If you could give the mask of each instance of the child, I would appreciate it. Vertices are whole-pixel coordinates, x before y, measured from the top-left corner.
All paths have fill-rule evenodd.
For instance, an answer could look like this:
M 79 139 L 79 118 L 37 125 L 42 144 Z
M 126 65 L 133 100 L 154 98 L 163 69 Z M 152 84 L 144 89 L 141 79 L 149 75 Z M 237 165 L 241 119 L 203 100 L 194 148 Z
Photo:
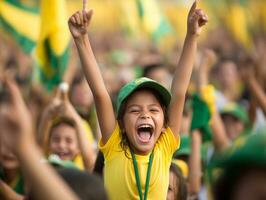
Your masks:
M 86 131 L 83 121 L 74 108 L 70 102 L 67 96 L 67 92 L 59 90 L 56 95 L 56 96 L 52 101 L 46 108 L 43 114 L 40 125 L 40 131 L 39 135 L 42 145 L 43 149 L 48 156 L 52 154 L 58 155 L 60 159 L 65 160 L 74 161 L 77 166 L 83 170 L 83 163 L 85 168 L 90 171 L 94 167 L 95 154 L 92 148 L 92 145 L 90 145 L 87 138 Z M 81 155 L 82 160 L 79 160 Z
M 93 94 L 102 135 L 99 145 L 105 159 L 104 176 L 105 185 L 111 199 L 166 199 L 169 180 L 169 169 L 173 153 L 179 147 L 179 130 L 185 97 L 193 66 L 193 62 L 196 51 L 197 42 L 197 37 L 200 33 L 201 27 L 207 23 L 207 17 L 202 10 L 196 9 L 197 3 L 195 1 L 188 15 L 188 30 L 183 50 L 172 84 L 172 99 L 169 92 L 162 86 L 156 82 L 146 78 L 141 78 L 131 82 L 123 87 L 119 92 L 117 106 L 117 119 L 115 116 L 110 97 L 107 91 L 88 39 L 88 26 L 92 16 L 92 10 L 76 12 L 69 20 L 69 27 L 77 47 L 85 75 Z

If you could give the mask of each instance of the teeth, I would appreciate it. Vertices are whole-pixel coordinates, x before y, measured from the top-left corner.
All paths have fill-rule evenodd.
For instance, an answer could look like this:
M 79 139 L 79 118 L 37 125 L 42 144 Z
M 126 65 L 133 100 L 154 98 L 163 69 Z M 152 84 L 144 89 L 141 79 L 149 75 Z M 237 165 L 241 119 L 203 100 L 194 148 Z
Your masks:
M 144 124 L 142 125 L 141 125 L 137 128 L 152 128 L 152 126 L 148 124 Z

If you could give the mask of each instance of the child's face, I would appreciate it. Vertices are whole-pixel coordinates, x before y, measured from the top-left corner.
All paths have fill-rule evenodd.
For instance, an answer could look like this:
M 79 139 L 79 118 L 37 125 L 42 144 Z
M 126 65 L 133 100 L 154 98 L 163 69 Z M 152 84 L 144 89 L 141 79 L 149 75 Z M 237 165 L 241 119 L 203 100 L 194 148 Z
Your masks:
M 222 118 L 223 121 L 225 126 L 227 137 L 231 140 L 235 140 L 244 130 L 244 124 L 238 119 L 230 115 L 223 115 Z
M 178 178 L 175 174 L 174 172 L 170 171 L 169 178 L 169 183 L 167 196 L 167 200 L 176 200 L 177 198 L 178 191 L 178 187 L 177 182 L 178 184 Z
M 152 150 L 162 131 L 164 131 L 164 113 L 162 108 L 159 102 L 156 98 L 151 91 L 144 90 L 140 90 L 133 93 L 131 97 L 127 100 L 125 113 L 123 117 L 123 122 L 125 131 L 129 140 L 130 144 L 133 149 L 135 153 L 145 155 L 152 151 Z
M 49 146 L 49 150 L 50 154 L 55 154 L 59 156 L 62 160 L 72 160 L 76 157 L 79 152 L 79 148 L 77 139 L 76 130 L 71 126 L 64 123 L 61 124 L 52 129 L 50 136 Z

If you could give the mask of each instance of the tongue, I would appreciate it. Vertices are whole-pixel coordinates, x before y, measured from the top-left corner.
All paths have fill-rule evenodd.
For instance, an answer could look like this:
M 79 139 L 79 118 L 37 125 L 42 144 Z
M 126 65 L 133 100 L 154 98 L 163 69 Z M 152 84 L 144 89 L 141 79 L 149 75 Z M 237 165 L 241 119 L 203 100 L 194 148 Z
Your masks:
M 150 132 L 146 131 L 140 131 L 139 133 L 140 139 L 144 142 L 148 142 L 150 138 Z

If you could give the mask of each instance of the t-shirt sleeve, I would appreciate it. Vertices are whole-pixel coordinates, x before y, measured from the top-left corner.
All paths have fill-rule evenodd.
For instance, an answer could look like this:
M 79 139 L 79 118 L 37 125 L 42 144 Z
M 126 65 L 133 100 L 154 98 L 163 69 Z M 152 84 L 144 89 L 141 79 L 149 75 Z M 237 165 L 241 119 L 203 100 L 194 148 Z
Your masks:
M 168 160 L 171 160 L 174 152 L 179 148 L 180 142 L 180 138 L 179 134 L 177 138 L 176 138 L 169 127 L 160 135 L 160 136 L 157 143 L 159 149 L 163 151 L 163 153 Z
M 119 148 L 119 144 L 121 140 L 120 133 L 120 128 L 118 124 L 117 122 L 114 130 L 107 142 L 108 143 L 103 144 L 102 139 L 102 137 L 100 140 L 98 144 L 99 149 L 101 150 L 103 154 L 105 159 L 108 160 L 110 157 L 112 152 L 118 150 Z

